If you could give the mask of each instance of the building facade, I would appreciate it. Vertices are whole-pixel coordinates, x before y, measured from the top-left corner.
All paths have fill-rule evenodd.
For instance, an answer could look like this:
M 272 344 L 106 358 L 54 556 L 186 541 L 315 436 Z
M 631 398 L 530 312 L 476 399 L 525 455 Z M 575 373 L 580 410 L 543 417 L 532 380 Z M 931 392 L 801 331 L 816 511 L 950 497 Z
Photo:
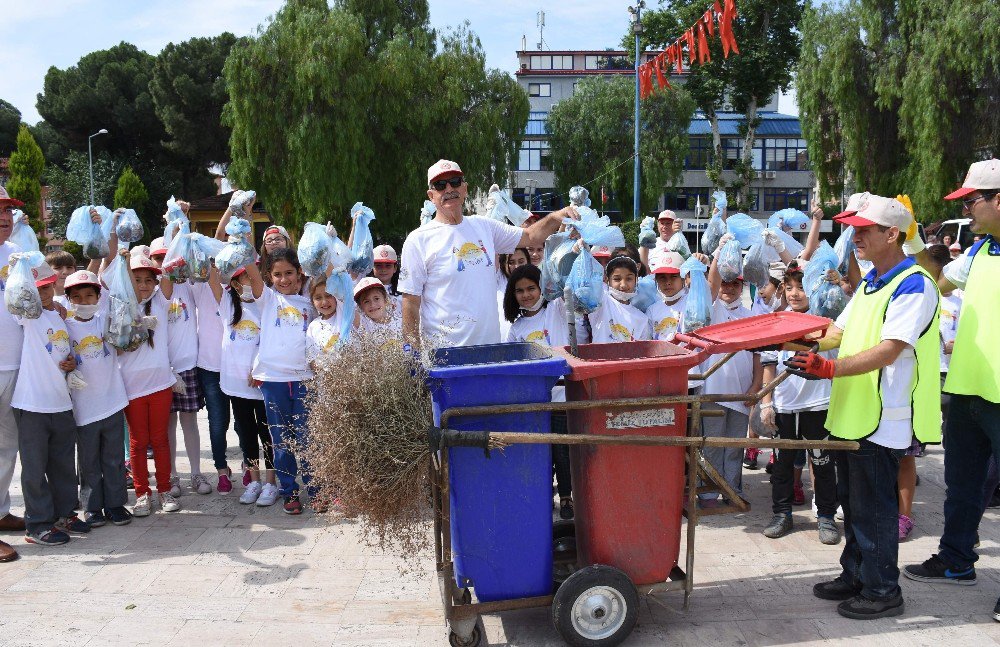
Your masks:
M 514 199 L 534 212 L 545 213 L 563 207 L 566 199 L 556 191 L 555 171 L 552 167 L 547 128 L 548 115 L 557 103 L 572 96 L 578 83 L 588 77 L 635 76 L 626 51 L 618 50 L 530 51 L 517 51 L 519 63 L 516 78 L 529 95 L 530 115 L 512 179 L 512 188 Z M 752 155 L 752 163 L 759 176 L 751 185 L 751 216 L 763 218 L 780 209 L 792 207 L 809 212 L 815 179 L 809 167 L 808 155 L 797 116 L 779 114 L 776 95 L 758 111 L 762 120 Z M 695 114 L 689 129 L 690 147 L 681 181 L 675 186 L 663 187 L 657 210 L 668 207 L 686 219 L 696 219 L 695 208 L 699 198 L 703 208 L 708 205 L 712 185 L 704 171 L 712 150 L 710 122 L 700 112 Z M 731 169 L 741 153 L 742 141 L 737 133 L 743 117 L 740 113 L 725 112 L 718 115 L 726 168 Z M 631 218 L 630 209 L 625 213 L 609 211 L 615 219 Z M 684 84 L 684 75 L 673 74 L 670 79 L 672 84 Z M 601 187 L 589 187 L 597 207 Z M 723 178 L 729 183 L 736 177 L 730 169 Z M 644 52 L 642 60 L 649 60 L 659 52 Z

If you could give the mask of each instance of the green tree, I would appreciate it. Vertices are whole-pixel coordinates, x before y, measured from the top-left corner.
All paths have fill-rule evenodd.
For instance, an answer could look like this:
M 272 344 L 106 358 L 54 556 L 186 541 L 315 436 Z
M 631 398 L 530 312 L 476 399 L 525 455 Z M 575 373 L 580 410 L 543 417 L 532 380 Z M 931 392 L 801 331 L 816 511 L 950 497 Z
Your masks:
M 49 226 L 56 237 L 63 237 L 71 214 L 78 207 L 90 203 L 90 187 L 88 157 L 85 153 L 74 151 L 69 153 L 66 161 L 62 167 L 50 165 L 47 169 L 44 178 L 46 183 L 50 188 L 50 197 L 53 203 Z M 95 201 L 99 204 L 112 204 L 118 178 L 124 165 L 107 154 L 103 153 L 95 156 L 93 165 Z
M 149 195 L 139 176 L 135 174 L 131 167 L 126 167 L 120 176 L 114 194 L 114 208 L 129 208 L 140 212 L 146 204 L 149 198 Z
M 60 165 L 64 163 L 69 152 L 68 146 L 62 135 L 53 128 L 51 124 L 43 120 L 33 126 L 29 126 L 29 129 L 38 144 L 42 149 L 43 153 L 48 164 L 55 164 Z
M 295 229 L 308 220 L 332 220 L 343 226 L 351 204 L 361 199 L 377 212 L 376 229 L 381 236 L 404 233 L 414 226 L 416 210 L 426 191 L 425 169 L 442 156 L 459 161 L 471 185 L 505 184 L 529 113 L 526 94 L 509 75 L 485 68 L 485 57 L 478 39 L 464 26 L 440 39 L 429 26 L 426 0 L 339 1 L 330 9 L 324 0 L 290 0 L 255 38 L 234 46 L 224 70 L 230 99 L 223 112 L 223 123 L 232 128 L 230 177 L 240 186 L 256 189 L 277 220 Z
M 631 204 L 633 193 L 633 166 L 630 162 L 634 151 L 634 80 L 623 77 L 587 79 L 579 83 L 572 97 L 562 101 L 551 110 L 548 121 L 553 166 L 556 170 L 557 185 L 563 193 L 573 185 L 599 178 L 589 189 L 597 197 L 602 186 L 613 192 L 619 205 Z M 641 121 L 640 159 L 643 176 L 641 202 L 643 211 L 654 208 L 664 187 L 674 185 L 680 178 L 689 145 L 687 132 L 695 107 L 694 101 L 683 87 L 675 87 L 668 91 L 655 93 L 641 103 L 640 117 Z
M 757 177 L 752 158 L 757 129 L 762 121 L 758 112 L 777 92 L 789 89 L 801 41 L 798 28 L 804 6 L 804 0 L 741 0 L 733 29 L 741 53 L 724 58 L 720 38 L 709 38 L 711 63 L 691 65 L 683 82 L 712 126 L 714 156 L 706 172 L 716 188 L 725 188 L 727 180 L 733 193 L 731 209 L 749 209 L 751 184 Z M 661 49 L 672 43 L 703 15 L 709 5 L 705 0 L 679 0 L 663 8 L 646 12 L 643 16 L 644 31 L 641 37 L 642 46 Z M 746 115 L 739 131 L 742 141 L 741 156 L 732 166 L 733 174 L 726 174 L 717 117 L 719 111 L 729 109 Z
M 829 200 L 854 187 L 883 195 L 910 194 L 917 217 L 926 222 L 949 214 L 940 198 L 962 178 L 971 160 L 1000 152 L 1000 112 L 995 108 L 1000 88 L 1000 52 L 993 46 L 1000 33 L 1000 4 L 978 1 L 924 0 L 895 4 L 866 0 L 853 0 L 844 3 L 824 4 L 808 9 L 802 22 L 803 46 L 797 69 L 797 85 L 803 128 L 824 196 Z
M 21 121 L 21 113 L 16 107 L 6 101 L 0 99 L 0 157 L 8 157 L 15 148 Z
M 43 171 L 45 167 L 45 159 L 40 148 L 32 136 L 27 126 L 22 124 L 17 135 L 15 151 L 10 155 L 9 164 L 10 177 L 7 183 L 6 188 L 10 196 L 24 203 L 23 210 L 29 218 L 29 223 L 34 231 L 40 234 L 40 240 L 44 242 L 44 224 L 40 219 L 41 181 Z

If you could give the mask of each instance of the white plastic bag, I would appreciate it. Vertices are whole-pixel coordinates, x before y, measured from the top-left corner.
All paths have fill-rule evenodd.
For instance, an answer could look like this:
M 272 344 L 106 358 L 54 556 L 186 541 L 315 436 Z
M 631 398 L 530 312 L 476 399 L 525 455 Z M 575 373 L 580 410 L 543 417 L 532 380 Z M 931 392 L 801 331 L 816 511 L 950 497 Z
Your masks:
M 38 240 L 36 234 L 30 227 L 28 216 L 21 210 L 15 209 L 14 212 L 12 232 L 8 240 L 19 248 L 21 252 L 39 251 Z
M 41 299 L 35 283 L 35 278 L 32 270 L 44 263 L 44 256 L 37 250 L 27 252 L 18 252 L 10 255 L 9 262 L 11 266 L 4 293 L 5 306 L 10 314 L 28 319 L 36 319 L 40 317 L 42 309 Z M 9 339 L 2 343 L 10 343 Z
M 143 237 L 144 229 L 141 221 L 134 210 L 130 209 L 123 209 L 119 215 L 117 224 L 115 230 L 118 240 L 124 243 L 131 244 L 137 242 Z
M 375 214 L 371 209 L 358 202 L 351 208 L 351 215 L 355 220 L 354 235 L 351 248 L 352 259 L 348 264 L 347 269 L 353 276 L 367 276 L 374 269 L 373 240 L 370 230 L 370 223 L 375 220 Z
M 73 211 L 66 229 L 66 234 L 68 239 L 81 245 L 84 256 L 90 259 L 103 259 L 110 253 L 109 238 L 113 216 L 112 212 L 105 207 L 99 206 L 84 205 Z M 90 212 L 91 208 L 95 208 L 101 218 L 99 223 L 93 221 Z
M 255 253 L 247 238 L 247 234 L 251 232 L 250 222 L 241 218 L 231 218 L 224 229 L 228 235 L 228 242 L 216 256 L 215 263 L 223 281 L 228 283 L 236 271 L 255 261 Z
M 126 265 L 120 257 L 115 257 L 103 274 L 108 287 L 109 311 L 104 339 L 109 345 L 121 351 L 133 351 L 148 339 L 147 325 L 143 324 L 139 306 Z M 155 323 L 150 322 L 149 328 L 155 327 Z

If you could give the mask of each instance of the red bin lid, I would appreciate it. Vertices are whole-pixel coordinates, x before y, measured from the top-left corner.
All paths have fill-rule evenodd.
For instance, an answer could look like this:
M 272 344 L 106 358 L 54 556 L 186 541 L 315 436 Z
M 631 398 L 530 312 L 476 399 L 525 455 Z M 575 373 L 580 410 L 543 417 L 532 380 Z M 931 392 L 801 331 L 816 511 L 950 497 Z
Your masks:
M 679 340 L 685 337 L 701 340 L 711 354 L 721 354 L 782 344 L 798 340 L 809 334 L 824 331 L 832 323 L 831 319 L 810 314 L 790 311 L 783 311 L 754 316 L 724 323 L 707 326 L 686 335 L 679 335 Z

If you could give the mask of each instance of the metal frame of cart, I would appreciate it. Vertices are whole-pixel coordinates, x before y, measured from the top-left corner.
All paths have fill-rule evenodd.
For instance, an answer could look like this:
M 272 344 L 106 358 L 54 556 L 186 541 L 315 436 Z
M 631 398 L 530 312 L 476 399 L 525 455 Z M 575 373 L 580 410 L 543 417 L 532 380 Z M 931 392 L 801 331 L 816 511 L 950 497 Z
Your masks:
M 684 606 L 686 610 L 694 585 L 693 575 L 696 529 L 699 517 L 748 511 L 751 505 L 736 493 L 700 453 L 703 447 L 764 447 L 780 449 L 815 449 L 848 450 L 857 449 L 858 443 L 846 441 L 815 441 L 757 438 L 711 438 L 698 435 L 701 419 L 722 413 L 701 408 L 706 403 L 743 402 L 754 404 L 777 387 L 789 374 L 787 370 L 754 394 L 734 394 L 677 395 L 589 401 L 449 408 L 441 413 L 441 429 L 432 429 L 429 435 L 433 451 L 430 471 L 433 506 L 436 566 L 450 642 L 453 646 L 474 647 L 486 640 L 480 615 L 512 610 L 554 606 L 554 624 L 567 641 L 577 645 L 614 645 L 625 639 L 635 625 L 616 627 L 615 593 L 594 593 L 594 602 L 582 609 L 595 626 L 582 628 L 585 634 L 575 641 L 560 629 L 560 615 L 577 613 L 579 609 L 559 604 L 558 591 L 552 595 L 475 603 L 471 602 L 471 591 L 456 584 L 451 542 L 451 515 L 449 497 L 449 462 L 446 447 L 476 446 L 488 451 L 519 443 L 544 444 L 685 446 L 687 471 L 684 515 L 688 520 L 684 570 L 675 566 L 666 582 L 638 584 L 630 582 L 637 594 L 644 595 L 665 591 L 684 591 Z M 593 409 L 669 406 L 680 404 L 688 405 L 688 429 L 685 437 L 631 435 L 627 436 L 453 431 L 448 429 L 448 420 L 454 416 L 462 416 Z M 718 491 L 730 502 L 728 506 L 699 510 L 696 499 L 700 492 Z M 694 380 L 705 379 L 736 354 L 730 353 L 723 356 L 703 374 L 689 376 Z M 553 560 L 556 567 L 577 565 L 574 551 Z M 629 579 L 617 569 L 598 565 L 585 565 L 580 569 L 599 568 Z M 610 624 L 614 632 L 599 631 L 604 624 Z M 698 486 L 699 477 L 706 485 Z

